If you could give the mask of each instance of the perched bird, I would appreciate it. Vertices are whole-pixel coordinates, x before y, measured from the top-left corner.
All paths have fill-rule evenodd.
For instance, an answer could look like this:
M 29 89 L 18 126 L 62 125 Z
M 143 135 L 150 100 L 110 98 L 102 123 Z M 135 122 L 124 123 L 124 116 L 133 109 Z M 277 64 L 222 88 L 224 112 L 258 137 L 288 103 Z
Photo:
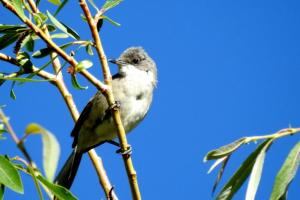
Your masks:
M 120 113 L 124 128 L 127 133 L 137 126 L 144 118 L 148 111 L 152 101 L 153 91 L 156 86 L 157 80 L 157 71 L 155 62 L 150 58 L 143 48 L 139 47 L 132 47 L 125 50 L 118 59 L 109 61 L 118 65 L 118 73 L 113 76 L 112 81 L 113 94 L 115 99 L 120 105 Z M 70 135 L 75 138 L 72 145 L 73 149 L 71 154 L 56 178 L 54 182 L 69 189 L 71 186 L 76 174 L 83 154 L 93 148 L 101 144 L 112 140 L 117 137 L 117 130 L 109 106 L 105 97 L 101 92 L 97 92 L 85 107 L 81 114 Z

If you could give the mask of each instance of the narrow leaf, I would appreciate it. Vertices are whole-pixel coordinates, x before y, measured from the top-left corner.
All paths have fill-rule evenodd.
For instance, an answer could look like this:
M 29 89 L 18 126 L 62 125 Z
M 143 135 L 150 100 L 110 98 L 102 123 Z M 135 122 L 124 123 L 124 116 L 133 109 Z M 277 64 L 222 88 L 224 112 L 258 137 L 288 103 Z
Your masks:
M 86 47 L 86 51 L 89 55 L 93 56 L 91 55 L 94 55 L 92 48 L 92 45 L 90 44 L 89 43 Z
M 116 6 L 123 1 L 121 0 L 106 0 L 106 1 L 102 7 L 102 9 L 104 12 L 103 13 L 109 10 L 110 9 L 111 9 Z
M 18 14 L 22 19 L 26 18 L 25 13 L 24 15 L 23 5 L 23 1 L 21 0 L 10 0 L 14 8 Z
M 270 140 L 269 144 L 266 144 L 257 157 L 254 165 L 252 169 L 252 170 L 248 184 L 245 200 L 255 200 L 255 196 L 260 182 L 263 166 L 267 149 L 268 149 L 272 142 L 272 140 Z
M 293 148 L 290 152 L 281 168 L 278 173 L 276 177 L 275 182 L 273 186 L 273 190 L 271 195 L 270 200 L 278 200 L 285 196 L 289 185 L 295 176 L 298 169 L 300 158 L 300 142 L 298 142 Z
M 28 166 L 28 171 L 30 174 L 34 182 L 34 184 L 38 192 L 39 198 L 41 200 L 45 199 L 43 197 L 43 196 L 40 186 L 38 183 L 36 176 L 36 174 L 34 170 L 31 166 Z
M 34 13 L 34 19 L 36 23 L 38 26 L 42 26 L 47 20 L 48 18 L 45 14 L 41 13 Z
M 61 9 L 65 6 L 68 1 L 69 0 L 64 0 L 59 6 L 55 12 L 53 16 L 57 16 Z
M 87 86 L 81 86 L 78 82 L 75 75 L 71 75 L 71 79 L 72 85 L 75 89 L 84 90 L 85 90 L 89 87 Z
M 24 52 L 18 52 L 16 58 L 21 67 L 22 71 L 22 73 L 31 73 L 32 71 L 33 65 L 30 59 L 30 57 L 28 53 Z
M 227 157 L 224 157 L 217 159 L 214 163 L 210 168 L 207 173 L 209 174 L 210 173 L 220 164 L 224 162 L 225 159 L 227 159 Z
M 47 14 L 51 22 L 59 29 L 70 36 L 71 37 L 77 40 L 81 39 L 80 38 L 78 34 L 73 30 L 71 28 L 60 22 L 53 16 L 52 15 L 51 13 L 47 11 Z
M 207 153 L 204 159 L 204 162 L 208 160 L 217 159 L 223 157 L 224 157 L 230 154 L 237 149 L 243 144 L 245 143 L 246 138 L 241 138 L 227 145 L 221 147 L 217 149 L 211 151 Z
M 47 180 L 43 177 L 39 175 L 38 174 L 37 179 L 47 188 L 57 197 L 61 200 L 76 200 L 77 198 L 69 191 L 63 187 L 52 183 Z
M 23 189 L 23 184 L 22 184 L 20 176 L 18 172 L 15 168 L 13 164 L 6 158 L 5 157 L 0 155 L 0 183 L 11 189 L 16 192 L 23 194 L 24 190 Z
M 94 2 L 93 0 L 89 0 L 89 2 L 96 11 L 99 12 L 99 10 L 97 6 Z
M 90 67 L 94 64 L 90 61 L 88 60 L 85 60 L 81 61 L 76 65 L 75 70 L 77 72 L 79 72 L 85 69 L 91 68 Z
M 61 4 L 60 0 L 48 0 L 49 2 L 57 6 Z
M 52 181 L 54 177 L 58 162 L 60 151 L 59 143 L 53 134 L 41 126 L 35 123 L 31 123 L 26 127 L 25 134 L 34 134 L 41 133 L 42 137 L 43 147 L 43 166 L 45 173 L 46 176 L 48 180 Z
M 121 24 L 117 22 L 106 16 L 103 16 L 103 19 L 107 20 L 107 21 L 116 26 L 121 26 Z
M 3 200 L 4 197 L 5 187 L 3 184 L 0 184 L 0 200 Z
M 13 33 L 17 33 L 22 32 L 28 30 L 26 27 L 27 26 L 19 25 L 14 25 L 0 24 L 0 33 L 11 33 L 9 34 Z
M 249 175 L 257 157 L 263 148 L 267 145 L 268 145 L 270 140 L 267 140 L 260 145 L 259 145 L 257 149 L 252 153 L 248 156 L 248 157 L 242 164 L 239 168 L 225 185 L 215 199 L 220 200 L 230 200 L 239 189 L 245 181 Z
M 29 52 L 33 52 L 34 48 L 34 41 L 31 35 L 27 35 L 29 36 L 26 36 L 25 40 L 23 41 L 22 46 L 25 46 L 26 48 Z
M 70 36 L 68 34 L 62 33 L 58 33 L 56 34 L 52 34 L 51 37 L 52 39 L 57 38 L 62 39 L 63 38 L 67 38 Z
M 14 100 L 16 100 L 16 96 L 14 90 L 13 90 L 15 83 L 15 81 L 13 81 L 11 86 L 10 93 L 10 97 Z
M 5 80 L 9 80 L 23 83 L 30 82 L 47 82 L 52 80 L 37 79 L 26 78 L 18 77 L 14 77 L 6 78 L 0 77 L 0 81 L 1 79 Z
M 225 170 L 225 168 L 227 164 L 230 157 L 230 155 L 223 158 L 226 158 L 223 160 L 221 168 L 220 168 L 216 179 L 213 186 L 212 191 L 212 193 L 213 195 L 219 183 L 220 182 Z
M 32 57 L 37 58 L 42 58 L 49 55 L 52 51 L 54 49 L 50 48 L 44 48 L 42 49 L 41 49 L 37 51 L 32 54 Z M 67 43 L 60 46 L 60 48 L 64 49 L 72 45 L 74 43 L 72 42 L 68 43 Z
M 13 34 L 6 34 L 0 37 L 0 50 L 4 49 L 5 48 L 16 41 L 18 39 L 19 35 L 20 34 L 15 34 L 15 33 Z

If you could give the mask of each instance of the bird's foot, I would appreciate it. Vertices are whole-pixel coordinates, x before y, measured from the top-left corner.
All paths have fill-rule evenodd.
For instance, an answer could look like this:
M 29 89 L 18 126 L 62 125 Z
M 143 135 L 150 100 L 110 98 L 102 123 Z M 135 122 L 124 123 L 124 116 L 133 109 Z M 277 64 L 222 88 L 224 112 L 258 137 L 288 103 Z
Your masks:
M 122 155 L 128 155 L 128 156 L 132 154 L 132 149 L 130 145 L 128 145 L 126 149 L 123 149 L 121 148 L 116 151 L 116 153 L 118 153 Z
M 120 108 L 121 104 L 121 102 L 119 101 L 115 101 L 115 103 L 110 106 L 110 110 L 116 110 Z

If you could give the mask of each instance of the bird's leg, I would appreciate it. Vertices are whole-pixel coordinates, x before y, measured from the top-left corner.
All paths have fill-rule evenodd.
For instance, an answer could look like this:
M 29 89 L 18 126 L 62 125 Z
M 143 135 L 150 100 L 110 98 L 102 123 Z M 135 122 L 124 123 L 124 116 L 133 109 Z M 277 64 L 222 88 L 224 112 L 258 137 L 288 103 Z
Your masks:
M 121 106 L 121 102 L 119 101 L 115 101 L 115 103 L 110 106 L 109 109 L 112 110 L 116 110 L 120 108 Z
M 124 151 L 120 148 L 115 152 L 120 154 L 124 155 L 126 154 L 130 155 L 132 153 L 132 149 L 130 145 L 128 145 L 127 149 Z M 120 147 L 120 145 L 119 143 L 113 140 L 106 140 L 108 141 L 104 141 L 115 146 Z

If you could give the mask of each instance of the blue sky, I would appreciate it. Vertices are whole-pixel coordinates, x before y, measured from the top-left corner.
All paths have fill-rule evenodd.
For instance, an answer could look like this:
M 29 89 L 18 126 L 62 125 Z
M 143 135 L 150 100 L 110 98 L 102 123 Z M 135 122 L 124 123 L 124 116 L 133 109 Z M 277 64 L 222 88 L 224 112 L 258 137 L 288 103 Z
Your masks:
M 221 0 L 211 1 L 206 0 L 174 1 L 169 0 L 156 2 L 148 1 L 126 0 L 107 15 L 123 25 L 117 28 L 108 23 L 104 24 L 101 34 L 107 57 L 112 58 L 118 57 L 123 50 L 130 46 L 143 46 L 156 62 L 158 69 L 158 84 L 151 109 L 145 120 L 129 135 L 128 139 L 133 148 L 133 159 L 137 172 L 143 199 L 212 199 L 211 190 L 216 174 L 206 175 L 211 163 L 202 163 L 204 155 L 210 150 L 221 146 L 241 137 L 271 133 L 288 126 L 299 127 L 300 121 L 299 91 L 300 57 L 300 25 L 299 0 L 283 1 L 278 0 L 252 1 Z M 69 135 L 74 124 L 62 99 L 54 88 L 46 83 L 31 83 L 15 87 L 17 100 L 13 101 L 9 96 L 10 83 L 6 83 L 1 87 L 0 104 L 7 104 L 5 111 L 18 134 L 22 135 L 27 124 L 31 122 L 37 122 L 57 135 L 62 149 L 60 167 L 71 151 L 72 140 Z M 267 199 L 271 192 L 275 176 L 290 149 L 298 141 L 299 135 L 276 141 L 267 155 L 257 199 Z M 130 199 L 130 191 L 121 157 L 115 153 L 116 147 L 104 145 L 96 149 L 103 159 L 108 174 L 120 199 Z M 80 199 L 98 199 L 104 196 L 88 157 L 84 157 L 72 190 Z M 81 11 L 77 2 L 70 1 L 63 12 L 58 15 L 59 19 L 72 27 L 85 39 L 90 38 L 87 26 L 80 18 Z M 231 159 L 221 184 L 227 179 L 257 144 L 249 144 L 237 152 Z M 69 87 L 80 111 L 95 92 L 95 88 L 80 77 L 79 81 L 84 85 L 90 85 L 87 91 L 79 91 Z M 6 190 L 6 199 L 38 199 L 31 178 L 23 176 L 25 183 L 25 196 Z M 35 160 L 41 160 L 41 142 L 39 136 L 33 136 L 27 140 L 26 145 Z M 21 155 L 9 139 L 0 143 L 0 153 L 12 156 Z M 1 18 L 0 23 L 16 24 L 21 22 L 1 7 L 0 12 Z M 299 176 L 296 177 L 290 188 L 289 199 L 297 199 Z M 89 57 L 95 64 L 89 71 L 102 78 L 96 57 Z M 54 7 L 43 1 L 42 11 L 48 10 L 53 11 Z M 243 199 L 246 191 L 244 186 L 234 199 Z M 1 69 L 13 71 L 14 67 L 1 62 Z M 79 53 L 77 59 L 84 59 L 88 56 Z M 112 71 L 116 71 L 116 67 L 111 65 Z M 12 55 L 11 51 L 5 53 Z M 66 78 L 69 86 L 70 81 Z

